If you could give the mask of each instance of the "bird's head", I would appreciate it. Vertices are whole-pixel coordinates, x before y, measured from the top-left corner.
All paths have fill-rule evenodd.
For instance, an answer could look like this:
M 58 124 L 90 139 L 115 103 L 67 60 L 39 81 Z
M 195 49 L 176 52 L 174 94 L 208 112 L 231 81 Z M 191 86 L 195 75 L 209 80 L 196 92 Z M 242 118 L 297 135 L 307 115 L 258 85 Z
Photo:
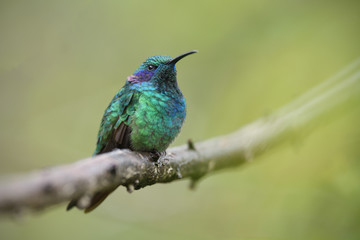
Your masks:
M 146 60 L 143 63 L 134 73 L 134 74 L 128 77 L 128 83 L 132 83 L 153 82 L 158 84 L 161 83 L 172 82 L 176 82 L 176 69 L 175 64 L 184 57 L 197 52 L 196 50 L 182 54 L 177 57 L 173 58 L 169 56 L 163 55 L 158 55 L 150 57 Z

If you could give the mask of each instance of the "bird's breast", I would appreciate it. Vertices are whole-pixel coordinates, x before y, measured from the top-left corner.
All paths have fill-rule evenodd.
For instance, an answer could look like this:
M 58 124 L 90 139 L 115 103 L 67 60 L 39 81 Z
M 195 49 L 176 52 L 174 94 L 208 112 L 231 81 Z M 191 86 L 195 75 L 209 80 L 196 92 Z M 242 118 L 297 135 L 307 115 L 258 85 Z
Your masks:
M 186 107 L 184 97 L 182 96 L 175 97 L 170 94 L 151 91 L 146 91 L 141 94 L 134 116 L 131 120 L 130 127 L 132 128 L 131 139 L 131 143 L 134 150 L 139 151 L 165 151 L 166 149 L 178 134 L 184 121 L 186 113 Z

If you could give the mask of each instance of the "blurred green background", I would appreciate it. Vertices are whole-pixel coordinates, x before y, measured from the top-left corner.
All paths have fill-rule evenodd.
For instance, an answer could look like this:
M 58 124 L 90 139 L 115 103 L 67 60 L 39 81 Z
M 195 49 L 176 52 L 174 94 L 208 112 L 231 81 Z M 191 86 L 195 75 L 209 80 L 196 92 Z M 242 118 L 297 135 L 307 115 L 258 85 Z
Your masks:
M 177 64 L 179 84 L 187 100 L 188 114 L 183 130 L 173 145 L 184 144 L 188 138 L 198 141 L 233 131 L 243 125 L 268 114 L 325 80 L 360 55 L 360 1 L 285 1 L 281 0 L 213 1 L 20 1 L 0 0 L 0 159 L 2 175 L 68 163 L 90 156 L 94 149 L 98 128 L 104 109 L 129 75 L 149 56 L 160 54 L 175 56 L 196 48 L 200 52 Z M 54 207 L 42 213 L 16 220 L 0 219 L 0 239 L 7 239 L 296 239 L 360 239 L 360 129 L 360 111 L 355 105 L 334 121 L 327 122 L 314 132 L 298 141 L 269 152 L 243 167 L 213 175 L 204 179 L 195 191 L 188 190 L 188 181 L 156 185 L 129 194 L 121 187 L 114 193 L 93 213 L 86 215 L 79 211 L 65 212 L 65 204 Z

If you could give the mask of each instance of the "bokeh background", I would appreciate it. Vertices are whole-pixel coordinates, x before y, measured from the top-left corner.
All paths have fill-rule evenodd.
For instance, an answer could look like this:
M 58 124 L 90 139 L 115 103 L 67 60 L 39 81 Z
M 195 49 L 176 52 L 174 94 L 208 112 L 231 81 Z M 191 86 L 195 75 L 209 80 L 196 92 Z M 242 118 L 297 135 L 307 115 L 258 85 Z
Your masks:
M 4 175 L 72 162 L 90 156 L 94 149 L 98 128 L 104 109 L 129 75 L 149 56 L 160 54 L 175 56 L 197 48 L 199 53 L 186 58 L 177 65 L 179 84 L 187 100 L 188 116 L 182 131 L 173 145 L 184 144 L 189 137 L 196 141 L 231 132 L 245 124 L 270 113 L 331 76 L 360 55 L 360 1 L 302 1 L 298 0 L 220 1 L 89 1 L 20 1 L 0 0 L 0 174 Z M 124 188 L 119 188 L 93 213 L 86 215 L 79 211 L 65 212 L 65 204 L 51 208 L 43 213 L 10 220 L 0 219 L 0 239 L 281 239 L 360 239 L 360 154 L 359 107 L 351 106 L 334 120 L 325 122 L 313 132 L 296 141 L 271 151 L 240 168 L 225 171 L 206 177 L 194 192 L 188 189 L 188 181 L 156 185 L 128 194 Z

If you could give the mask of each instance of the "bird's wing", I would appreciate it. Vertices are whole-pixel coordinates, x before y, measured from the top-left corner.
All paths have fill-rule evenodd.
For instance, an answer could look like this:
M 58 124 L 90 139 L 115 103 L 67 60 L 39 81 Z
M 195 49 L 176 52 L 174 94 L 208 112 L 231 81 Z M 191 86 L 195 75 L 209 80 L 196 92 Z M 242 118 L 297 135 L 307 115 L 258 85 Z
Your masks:
M 102 153 L 111 151 L 115 148 L 131 148 L 130 143 L 130 134 L 131 130 L 129 126 L 130 117 L 134 112 L 136 108 L 137 100 L 137 96 L 136 92 L 123 88 L 115 96 L 105 111 L 104 115 L 102 119 L 98 135 L 96 149 L 94 155 Z
M 105 111 L 100 127 L 97 140 L 97 146 L 94 155 L 110 151 L 116 148 L 131 148 L 130 141 L 130 136 L 131 130 L 129 126 L 131 116 L 134 114 L 138 102 L 139 96 L 138 92 L 127 88 L 125 87 L 116 94 Z M 90 212 L 103 202 L 108 195 L 118 187 L 113 188 L 97 192 L 92 197 L 88 206 L 84 209 L 85 213 Z M 74 199 L 67 205 L 67 210 L 69 210 L 75 206 L 79 207 L 78 204 L 78 199 Z

